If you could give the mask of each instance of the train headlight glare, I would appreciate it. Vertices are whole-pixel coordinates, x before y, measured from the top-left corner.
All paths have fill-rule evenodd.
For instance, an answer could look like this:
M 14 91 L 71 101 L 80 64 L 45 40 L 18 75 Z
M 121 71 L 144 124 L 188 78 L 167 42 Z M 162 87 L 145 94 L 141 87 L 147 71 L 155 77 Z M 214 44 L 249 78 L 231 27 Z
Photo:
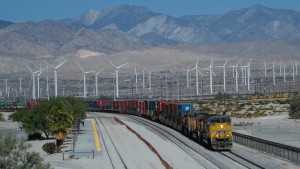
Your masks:
M 216 137 L 219 137 L 219 135 L 216 135 Z

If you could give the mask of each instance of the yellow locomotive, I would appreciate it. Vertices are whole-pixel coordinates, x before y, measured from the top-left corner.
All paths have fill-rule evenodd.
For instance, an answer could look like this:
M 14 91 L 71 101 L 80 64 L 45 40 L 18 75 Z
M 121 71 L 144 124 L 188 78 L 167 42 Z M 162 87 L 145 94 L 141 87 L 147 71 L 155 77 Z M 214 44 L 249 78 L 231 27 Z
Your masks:
M 193 138 L 198 140 L 201 143 L 205 143 L 215 150 L 228 150 L 232 148 L 232 130 L 231 121 L 230 117 L 222 115 L 211 114 L 205 113 L 191 113 L 185 116 L 185 123 L 184 127 L 183 132 Z

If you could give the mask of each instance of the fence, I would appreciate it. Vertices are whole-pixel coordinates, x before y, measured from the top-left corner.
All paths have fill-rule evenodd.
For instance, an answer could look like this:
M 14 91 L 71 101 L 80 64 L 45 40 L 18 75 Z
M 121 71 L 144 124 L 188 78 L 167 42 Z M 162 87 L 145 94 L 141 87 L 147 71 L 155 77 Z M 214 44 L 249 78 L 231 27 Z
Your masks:
M 286 159 L 295 163 L 298 165 L 300 165 L 300 148 L 290 146 L 262 139 L 239 133 L 233 132 L 233 141 L 236 143 L 253 148 L 267 153 L 272 154 L 279 157 Z

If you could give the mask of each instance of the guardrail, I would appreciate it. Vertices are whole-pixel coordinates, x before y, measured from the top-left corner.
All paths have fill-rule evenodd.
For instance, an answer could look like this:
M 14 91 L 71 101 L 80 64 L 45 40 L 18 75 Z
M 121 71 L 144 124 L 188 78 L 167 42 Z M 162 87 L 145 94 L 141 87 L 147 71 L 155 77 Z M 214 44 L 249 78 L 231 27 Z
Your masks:
M 255 137 L 239 133 L 233 132 L 233 141 L 236 143 L 249 147 L 280 157 L 288 160 L 293 162 L 298 165 L 300 165 L 300 148 L 290 146 L 274 142 Z

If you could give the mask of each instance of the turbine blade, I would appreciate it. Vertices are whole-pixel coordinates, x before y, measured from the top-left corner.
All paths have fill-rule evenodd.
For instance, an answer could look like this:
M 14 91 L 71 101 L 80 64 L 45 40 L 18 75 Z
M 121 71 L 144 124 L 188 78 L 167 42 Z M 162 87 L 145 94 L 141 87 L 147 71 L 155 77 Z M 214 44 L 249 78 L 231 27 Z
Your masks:
M 78 66 L 82 72 L 83 74 L 84 72 L 84 71 L 80 65 L 77 61 L 75 61 Z
M 214 60 L 212 59 L 209 67 L 212 68 L 213 64 L 214 64 Z
M 225 67 L 229 59 L 228 57 L 227 60 L 225 62 L 224 67 Z
M 203 76 L 202 72 L 198 69 L 196 71 L 202 76 Z
M 66 60 L 64 60 L 64 61 L 55 67 L 55 69 L 57 69 L 61 66 L 66 62 L 68 61 Z
M 95 74 L 96 76 L 102 72 L 104 70 L 102 69 Z
M 216 76 L 216 75 L 213 70 L 211 70 L 213 75 Z
M 30 69 L 26 63 L 24 63 L 31 73 L 33 73 L 32 69 Z
M 119 69 L 127 64 L 127 62 L 123 64 L 115 68 L 118 69 Z
M 54 69 L 56 68 L 44 60 L 41 60 L 44 62 L 48 65 Z
M 115 69 L 116 67 L 106 56 L 105 58 Z

